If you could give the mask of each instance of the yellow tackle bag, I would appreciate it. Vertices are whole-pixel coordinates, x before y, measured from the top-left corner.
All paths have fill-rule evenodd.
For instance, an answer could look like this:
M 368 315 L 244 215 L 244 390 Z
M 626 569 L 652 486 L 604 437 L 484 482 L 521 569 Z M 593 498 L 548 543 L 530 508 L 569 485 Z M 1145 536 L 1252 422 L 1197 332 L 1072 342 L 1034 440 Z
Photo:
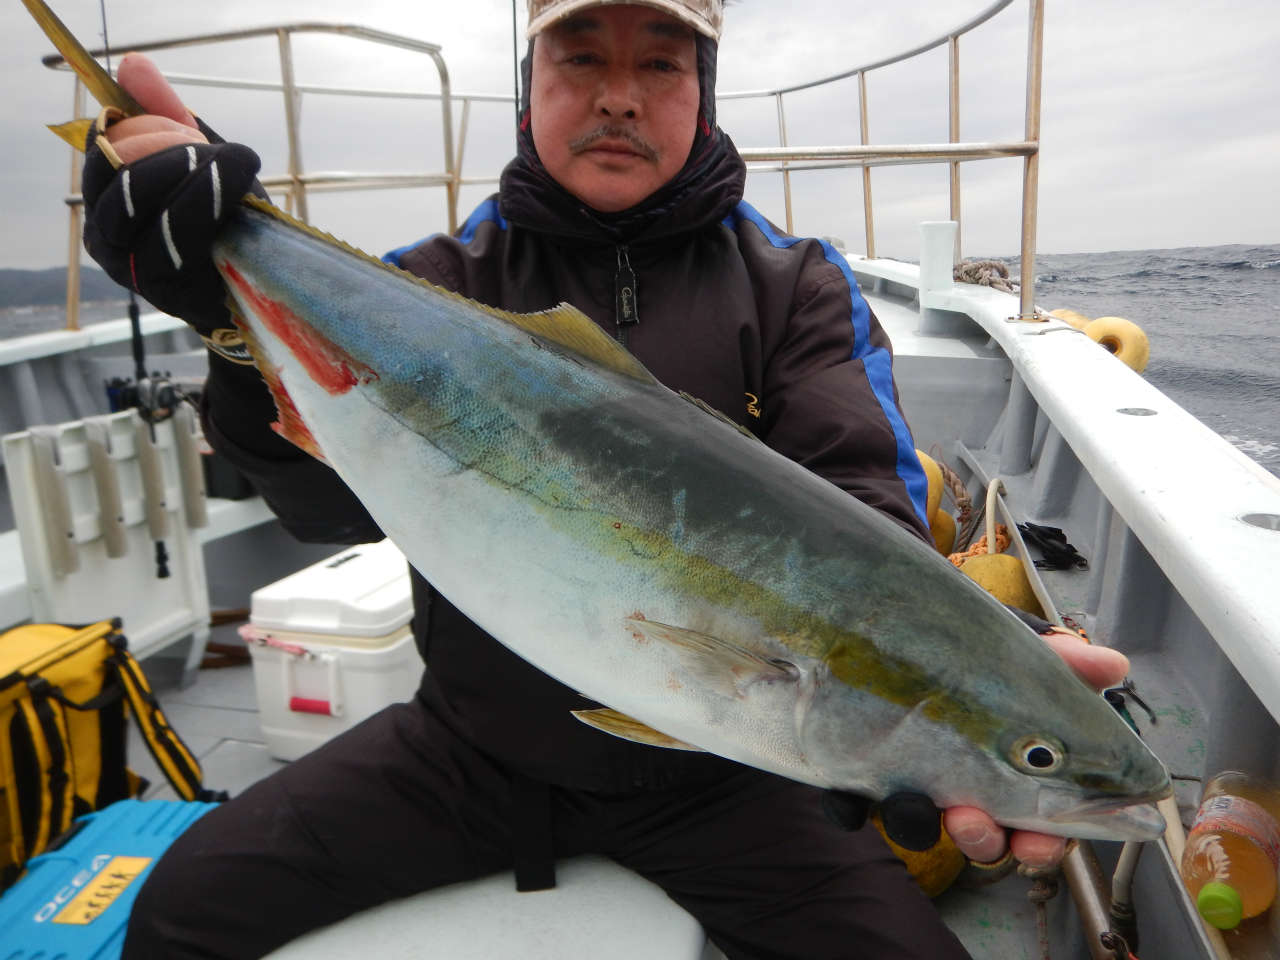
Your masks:
M 0 634 L 0 890 L 7 889 L 21 874 L 28 859 L 44 851 L 77 817 L 126 798 L 138 796 L 148 784 L 126 766 L 125 713 L 133 716 L 153 757 L 181 799 L 209 801 L 226 798 L 202 788 L 200 764 L 167 722 L 136 660 L 129 653 L 118 619 L 79 627 L 48 623 L 19 626 Z

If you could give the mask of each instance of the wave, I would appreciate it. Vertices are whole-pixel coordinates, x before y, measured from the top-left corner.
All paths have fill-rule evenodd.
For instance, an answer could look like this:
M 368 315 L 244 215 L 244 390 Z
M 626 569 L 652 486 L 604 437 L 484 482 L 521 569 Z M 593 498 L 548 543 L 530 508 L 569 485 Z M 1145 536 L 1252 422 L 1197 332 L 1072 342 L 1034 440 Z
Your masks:
M 1211 282 L 1244 271 L 1268 271 L 1280 269 L 1280 251 L 1274 245 L 1261 247 L 1203 248 L 1189 248 L 1165 252 L 1138 251 L 1105 255 L 1049 254 L 1038 258 L 1037 264 L 1043 271 L 1037 275 L 1037 282 L 1048 284 L 1102 284 L 1144 280 Z
M 1222 435 L 1224 439 L 1259 463 L 1269 466 L 1274 462 L 1280 464 L 1280 445 L 1262 440 L 1238 436 L 1234 434 L 1227 433 Z
M 1080 274 L 1062 274 L 1049 273 L 1045 274 L 1038 274 L 1036 278 L 1037 283 L 1062 283 L 1066 284 L 1077 283 L 1099 283 L 1110 282 L 1118 278 L 1122 278 L 1125 274 L 1104 277 L 1100 276 Z
M 1234 270 L 1266 270 L 1280 268 L 1280 258 L 1258 261 L 1250 260 L 1243 260 L 1220 263 L 1215 265 L 1221 269 Z
M 1158 362 L 1152 373 L 1152 380 L 1158 379 L 1167 385 L 1198 392 L 1217 394 L 1229 394 L 1244 400 L 1251 398 L 1268 399 L 1280 396 L 1280 376 L 1270 370 L 1225 366 L 1213 366 L 1166 359 Z

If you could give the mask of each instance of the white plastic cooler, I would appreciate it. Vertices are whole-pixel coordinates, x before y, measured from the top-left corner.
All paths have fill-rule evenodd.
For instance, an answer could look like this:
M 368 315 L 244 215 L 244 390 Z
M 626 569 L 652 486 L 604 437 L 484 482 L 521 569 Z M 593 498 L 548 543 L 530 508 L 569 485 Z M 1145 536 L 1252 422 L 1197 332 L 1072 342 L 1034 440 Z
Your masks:
M 408 700 L 417 689 L 423 668 L 409 626 L 412 604 L 407 561 L 390 540 L 351 547 L 252 593 L 250 623 L 239 631 L 250 647 L 263 736 L 273 757 L 294 760 L 391 703 Z

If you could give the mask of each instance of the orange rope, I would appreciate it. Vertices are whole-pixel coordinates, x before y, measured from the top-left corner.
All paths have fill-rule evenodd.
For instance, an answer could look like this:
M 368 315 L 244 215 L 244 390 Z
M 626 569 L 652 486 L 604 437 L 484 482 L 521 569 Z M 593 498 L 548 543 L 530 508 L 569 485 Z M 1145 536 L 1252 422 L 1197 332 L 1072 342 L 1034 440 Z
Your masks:
M 964 552 L 950 554 L 948 558 L 957 568 L 963 561 L 973 556 L 987 553 L 987 538 L 985 534 Z M 1009 545 L 1011 541 L 1007 527 L 1002 524 L 996 524 L 996 553 L 1003 552 Z

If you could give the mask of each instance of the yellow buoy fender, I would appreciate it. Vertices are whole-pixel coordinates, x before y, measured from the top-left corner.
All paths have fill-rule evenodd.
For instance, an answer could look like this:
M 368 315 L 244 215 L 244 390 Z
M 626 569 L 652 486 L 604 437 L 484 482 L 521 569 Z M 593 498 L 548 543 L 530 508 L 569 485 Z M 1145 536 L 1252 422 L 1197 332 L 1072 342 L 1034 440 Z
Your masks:
M 1084 328 L 1085 334 L 1098 343 L 1136 372 L 1143 372 L 1149 360 L 1149 341 L 1143 330 L 1136 324 L 1124 318 L 1108 316 L 1097 318 Z
M 939 509 L 930 520 L 930 530 L 937 550 L 944 556 L 949 555 L 954 548 L 957 531 L 956 521 L 950 514 Z
M 925 515 L 927 520 L 931 525 L 941 503 L 943 487 L 943 476 L 937 463 L 927 454 L 917 448 L 916 452 L 926 475 L 928 486 Z
M 1003 603 L 1041 618 L 1044 614 L 1021 562 L 1017 557 L 1007 553 L 997 554 L 988 553 L 970 557 L 962 562 L 959 569 Z

